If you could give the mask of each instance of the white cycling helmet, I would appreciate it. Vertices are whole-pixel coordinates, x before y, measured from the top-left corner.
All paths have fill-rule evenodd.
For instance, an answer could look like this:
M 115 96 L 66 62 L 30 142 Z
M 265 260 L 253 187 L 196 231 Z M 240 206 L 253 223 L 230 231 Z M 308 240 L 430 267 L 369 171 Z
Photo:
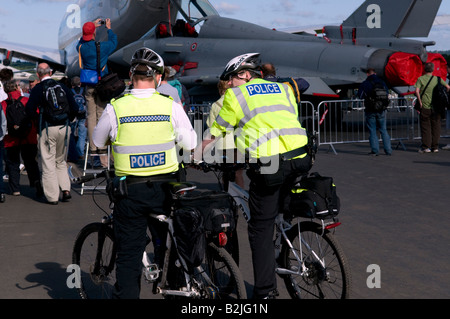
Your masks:
M 134 74 L 145 75 L 149 77 L 154 75 L 155 72 L 159 74 L 164 74 L 164 62 L 161 56 L 160 57 L 157 53 L 150 49 L 143 46 L 134 53 L 130 63 L 131 65 L 131 73 Z M 136 71 L 136 67 L 139 65 L 146 65 L 149 71 L 145 72 Z
M 229 80 L 230 76 L 239 72 L 244 69 L 255 70 L 259 69 L 260 66 L 259 53 L 247 53 L 236 57 L 229 61 L 225 68 L 225 69 L 220 77 L 221 80 Z

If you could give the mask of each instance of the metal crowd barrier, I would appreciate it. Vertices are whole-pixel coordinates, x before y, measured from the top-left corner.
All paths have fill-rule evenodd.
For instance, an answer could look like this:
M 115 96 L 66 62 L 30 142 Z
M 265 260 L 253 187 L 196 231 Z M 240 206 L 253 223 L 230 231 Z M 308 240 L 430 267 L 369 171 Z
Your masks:
M 318 129 L 319 145 L 328 145 L 336 155 L 335 144 L 352 143 L 369 142 L 369 134 L 365 126 L 365 109 L 363 100 L 335 100 L 333 101 L 324 101 L 319 104 L 317 108 L 316 120 Z M 406 149 L 402 141 L 411 139 L 415 136 L 416 127 L 412 103 L 412 99 L 398 98 L 392 98 L 388 107 L 386 115 L 386 120 L 388 131 L 392 141 L 398 141 L 397 147 L 401 146 L 404 149 Z
M 197 134 L 199 141 L 203 137 L 203 133 L 207 130 L 208 127 L 206 123 L 210 113 L 211 105 L 212 104 L 206 103 L 202 104 L 191 104 L 189 110 L 187 114 Z
M 363 100 L 336 100 L 332 101 L 324 101 L 319 104 L 317 108 L 315 121 L 319 138 L 319 145 L 329 145 L 329 148 L 336 154 L 335 144 L 369 142 L 369 134 L 365 126 L 365 109 Z M 392 141 L 397 142 L 397 148 L 400 147 L 406 151 L 403 141 L 410 140 L 421 139 L 419 116 L 413 107 L 415 98 L 411 96 L 398 98 L 391 98 L 386 115 L 386 121 L 388 132 Z M 441 137 L 450 137 L 450 114 L 448 114 L 446 119 L 442 119 Z
M 299 110 L 299 119 L 305 129 L 317 134 L 318 138 L 318 145 L 327 145 L 337 155 L 334 145 L 339 144 L 369 142 L 369 134 L 365 126 L 365 109 L 363 100 L 354 99 L 352 100 L 333 100 L 320 102 L 317 107 L 308 101 L 302 101 Z M 406 97 L 390 98 L 390 104 L 387 109 L 386 117 L 387 129 L 392 141 L 398 143 L 392 147 L 405 149 L 404 140 L 412 140 L 421 138 L 418 112 L 414 111 L 413 104 L 415 99 L 412 95 Z M 206 121 L 210 112 L 211 104 L 193 104 L 189 110 L 188 115 L 199 137 L 203 136 L 203 132 L 207 129 Z M 450 111 L 448 111 L 447 119 L 442 119 L 442 124 L 441 137 L 450 137 Z

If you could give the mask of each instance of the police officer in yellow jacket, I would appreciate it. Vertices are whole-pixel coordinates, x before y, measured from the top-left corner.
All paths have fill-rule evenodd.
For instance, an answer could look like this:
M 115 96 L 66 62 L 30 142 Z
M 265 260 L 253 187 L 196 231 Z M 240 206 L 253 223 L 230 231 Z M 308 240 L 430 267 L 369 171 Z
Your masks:
M 306 148 L 308 140 L 306 132 L 299 123 L 297 106 L 293 92 L 286 84 L 271 82 L 261 79 L 261 74 L 258 53 L 247 53 L 234 58 L 227 65 L 220 79 L 230 81 L 231 88 L 226 91 L 223 106 L 211 128 L 211 134 L 215 136 L 234 133 L 237 147 L 242 154 L 246 154 L 249 161 L 256 164 L 255 169 L 251 169 L 247 173 L 250 179 L 249 202 L 251 217 L 248 225 L 249 239 L 251 248 L 254 274 L 254 299 L 275 298 L 276 290 L 275 259 L 273 250 L 273 235 L 275 218 L 284 204 L 284 198 L 287 193 L 288 181 L 291 181 L 300 174 L 308 172 L 311 167 L 311 160 Z
M 189 151 L 196 146 L 197 136 L 182 106 L 171 99 L 156 92 L 155 88 L 160 84 L 161 76 L 164 71 L 164 62 L 157 53 L 147 48 L 140 48 L 134 54 L 131 61 L 130 77 L 133 85 L 131 93 L 112 101 L 105 109 L 94 131 L 93 140 L 97 148 L 112 143 L 116 178 L 114 182 L 126 187 L 126 193 L 119 194 L 114 207 L 114 225 L 115 239 L 118 245 L 116 265 L 116 280 L 114 298 L 139 298 L 142 268 L 141 263 L 142 255 L 146 245 L 146 230 L 149 225 L 148 212 L 153 211 L 159 213 L 163 212 L 164 193 L 161 188 L 162 183 L 177 180 L 179 164 L 177 156 L 176 144 Z

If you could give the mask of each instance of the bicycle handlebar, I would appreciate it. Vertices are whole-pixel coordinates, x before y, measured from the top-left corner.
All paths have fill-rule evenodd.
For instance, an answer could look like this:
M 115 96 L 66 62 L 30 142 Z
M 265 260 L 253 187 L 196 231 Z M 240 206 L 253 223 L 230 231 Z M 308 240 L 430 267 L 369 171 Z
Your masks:
M 112 171 L 106 169 L 98 173 L 93 173 L 87 174 L 83 176 L 75 177 L 72 172 L 72 166 L 69 166 L 68 171 L 70 180 L 74 183 L 78 184 L 82 184 L 88 182 L 97 178 L 105 177 L 108 181 L 111 177 Z
M 228 171 L 236 171 L 240 170 L 247 169 L 250 167 L 248 163 L 209 163 L 202 161 L 198 161 L 200 162 L 192 162 L 188 165 L 197 169 L 203 170 L 204 172 L 217 171 L 223 171 L 221 172 Z

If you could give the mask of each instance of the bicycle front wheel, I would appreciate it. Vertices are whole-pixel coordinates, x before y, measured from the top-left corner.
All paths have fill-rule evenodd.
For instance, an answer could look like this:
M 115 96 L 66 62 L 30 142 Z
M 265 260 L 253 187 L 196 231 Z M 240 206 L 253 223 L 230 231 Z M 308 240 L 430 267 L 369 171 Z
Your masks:
M 77 289 L 83 299 L 111 299 L 113 290 L 116 279 L 114 266 L 116 254 L 114 242 L 114 238 L 112 228 L 107 225 L 100 223 L 93 223 L 86 226 L 81 230 L 76 239 L 73 250 L 73 263 L 80 267 L 80 281 Z
M 323 231 L 322 226 L 316 223 L 308 221 L 305 221 L 293 226 L 286 234 L 293 247 L 292 249 L 285 243 L 283 243 L 279 262 L 281 267 L 296 274 L 282 274 L 289 295 L 294 299 L 344 299 L 349 298 L 351 280 L 348 262 L 341 248 L 336 240 L 328 230 Z
M 200 268 L 202 272 L 198 273 L 203 279 L 204 284 L 209 288 L 209 298 L 216 299 L 247 299 L 245 284 L 239 268 L 233 258 L 226 249 L 218 246 L 211 242 L 207 246 L 204 260 Z M 208 287 L 208 281 L 204 279 L 206 274 L 210 278 L 212 285 Z

